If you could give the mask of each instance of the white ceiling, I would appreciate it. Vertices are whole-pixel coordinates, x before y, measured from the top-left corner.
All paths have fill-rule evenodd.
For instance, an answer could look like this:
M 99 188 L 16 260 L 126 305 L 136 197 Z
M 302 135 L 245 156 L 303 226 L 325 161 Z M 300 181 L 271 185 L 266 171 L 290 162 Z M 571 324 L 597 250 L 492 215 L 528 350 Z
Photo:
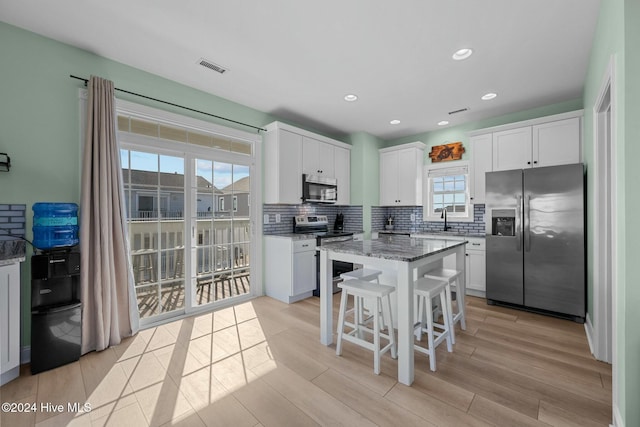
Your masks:
M 184 2 L 172 0 L 0 0 L 0 20 L 256 109 L 309 128 L 337 136 L 363 131 L 387 140 L 434 130 L 440 120 L 450 120 L 449 126 L 574 99 L 581 98 L 599 8 L 600 0 L 316 0 L 192 0 Z M 229 69 L 222 76 L 197 64 L 202 57 Z M 451 60 L 452 53 L 463 46 L 475 50 L 469 59 L 459 62 Z M 342 99 L 347 92 L 359 95 L 358 101 L 349 104 Z M 492 102 L 479 100 L 488 91 L 499 94 Z M 450 116 L 447 112 L 467 107 L 470 111 Z M 393 118 L 402 121 L 399 125 L 388 124 Z

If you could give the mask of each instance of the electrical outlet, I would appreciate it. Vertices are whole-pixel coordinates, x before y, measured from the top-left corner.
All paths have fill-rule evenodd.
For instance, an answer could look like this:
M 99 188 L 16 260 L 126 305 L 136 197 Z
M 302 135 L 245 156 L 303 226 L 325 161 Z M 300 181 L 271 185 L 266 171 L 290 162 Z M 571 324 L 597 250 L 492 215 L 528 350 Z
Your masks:
M 265 224 L 269 224 L 269 214 L 264 214 L 263 219 L 263 223 Z
M 275 221 L 276 223 L 280 223 L 281 221 L 281 215 L 280 213 L 276 213 L 275 216 Z
M 416 218 L 415 213 L 412 213 L 410 216 L 410 218 L 411 222 L 415 222 Z

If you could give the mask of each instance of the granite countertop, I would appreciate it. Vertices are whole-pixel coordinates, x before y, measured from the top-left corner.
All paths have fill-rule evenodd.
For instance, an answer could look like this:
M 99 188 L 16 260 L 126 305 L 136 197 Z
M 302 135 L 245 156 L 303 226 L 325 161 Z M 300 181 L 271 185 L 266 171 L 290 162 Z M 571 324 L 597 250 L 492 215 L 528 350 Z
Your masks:
M 285 238 L 293 240 L 297 240 L 316 239 L 316 235 L 311 233 L 307 234 L 303 233 L 302 234 L 292 233 L 278 233 L 274 234 L 265 234 L 264 237 L 272 237 Z M 344 231 L 348 233 L 359 234 L 364 233 L 363 229 L 359 231 L 348 230 Z
M 407 229 L 402 229 L 386 230 L 380 229 L 382 230 L 373 230 L 380 234 L 387 234 L 391 235 L 398 234 L 408 234 L 413 237 L 414 236 L 418 237 L 421 236 L 429 237 L 431 236 L 435 237 L 446 236 L 469 237 L 485 237 L 485 233 L 471 233 L 463 231 L 418 231 Z
M 466 244 L 467 242 L 463 240 L 439 239 L 427 239 L 413 238 L 406 236 L 400 236 L 390 235 L 374 240 L 334 242 L 325 244 L 318 250 L 366 256 L 368 257 L 410 262 L 433 255 L 448 249 Z
M 23 240 L 2 240 L 0 243 L 0 266 L 5 265 L 22 262 L 25 261 L 26 251 L 26 242 Z
M 264 237 L 271 237 L 284 238 L 294 240 L 299 240 L 316 239 L 315 235 L 310 233 L 308 234 L 286 233 L 279 233 L 275 234 L 265 234 Z
M 423 231 L 419 232 L 415 232 L 411 233 L 411 236 L 422 237 L 422 236 L 427 237 L 432 237 L 430 236 L 437 237 L 446 236 L 463 237 L 484 238 L 486 237 L 484 233 L 475 233 L 451 231 L 446 232 L 442 231 L 428 232 Z

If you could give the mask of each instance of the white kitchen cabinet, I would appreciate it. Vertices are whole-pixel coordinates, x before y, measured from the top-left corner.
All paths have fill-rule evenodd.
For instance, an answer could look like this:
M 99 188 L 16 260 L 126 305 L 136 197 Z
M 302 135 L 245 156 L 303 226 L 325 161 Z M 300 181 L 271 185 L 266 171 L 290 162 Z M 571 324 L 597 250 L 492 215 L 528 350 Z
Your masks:
M 334 148 L 332 144 L 325 143 L 313 138 L 303 137 L 303 158 L 302 167 L 303 173 L 311 175 L 320 175 L 335 178 L 334 152 Z
M 466 248 L 466 264 L 465 266 L 467 274 L 466 287 L 466 293 L 477 296 L 485 297 L 486 287 L 486 259 L 485 238 L 467 238 L 468 242 Z
M 486 253 L 485 238 L 481 237 L 458 236 L 454 235 L 422 234 L 416 234 L 411 237 L 433 239 L 440 239 L 444 238 L 452 240 L 467 240 L 465 252 L 466 294 L 481 297 L 485 297 L 486 287 Z M 456 261 L 455 256 L 447 256 L 442 263 L 443 268 L 452 269 L 456 270 Z
M 265 236 L 264 240 L 265 250 L 265 291 L 266 295 L 287 303 L 291 303 L 311 296 L 316 287 L 316 239 L 295 239 L 279 236 Z
M 533 167 L 551 166 L 578 163 L 581 161 L 580 145 L 581 138 L 580 125 L 581 125 L 579 116 L 568 119 L 555 121 L 538 125 L 532 126 L 533 148 Z
M 264 193 L 264 203 L 301 204 L 302 188 L 302 136 L 284 129 L 276 128 L 267 132 L 264 137 L 265 178 Z
M 472 162 L 470 193 L 471 204 L 485 204 L 485 173 L 493 171 L 493 165 L 492 134 L 485 134 L 472 137 L 470 139 Z
M 0 266 L 0 312 L 2 319 L 0 322 L 0 386 L 18 377 L 19 376 L 20 356 L 20 263 L 12 263 L 11 264 Z
M 532 131 L 530 126 L 507 130 L 493 133 L 492 153 L 493 157 L 493 170 L 496 171 L 517 169 L 521 169 L 531 167 L 532 137 Z
M 334 157 L 334 161 L 335 177 L 337 181 L 338 190 L 337 199 L 337 205 L 348 205 L 350 201 L 350 150 L 342 147 L 335 146 L 333 147 Z
M 338 198 L 337 203 L 346 205 L 350 203 L 350 145 L 279 122 L 274 122 L 266 126 L 267 131 L 264 135 L 264 204 L 300 204 L 302 193 L 302 174 L 320 175 L 338 179 Z
M 493 170 L 496 171 L 550 166 L 577 163 L 581 162 L 581 116 L 572 113 L 533 120 L 521 123 L 531 123 L 531 125 L 506 129 L 492 132 L 493 138 Z
M 380 206 L 417 206 L 422 205 L 422 175 L 424 160 L 424 144 L 420 142 L 415 142 L 379 150 L 380 202 Z

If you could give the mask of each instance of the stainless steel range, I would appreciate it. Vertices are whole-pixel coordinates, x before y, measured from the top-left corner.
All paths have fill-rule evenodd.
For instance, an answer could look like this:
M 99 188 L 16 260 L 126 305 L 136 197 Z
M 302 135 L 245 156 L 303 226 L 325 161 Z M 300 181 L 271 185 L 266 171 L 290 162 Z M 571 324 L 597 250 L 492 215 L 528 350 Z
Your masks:
M 316 248 L 325 244 L 331 242 L 353 240 L 353 233 L 341 231 L 330 231 L 328 225 L 329 224 L 327 216 L 323 215 L 318 215 L 310 216 L 304 215 L 294 216 L 293 232 L 297 234 L 313 234 L 316 238 Z M 338 261 L 333 261 L 333 292 L 336 293 L 340 291 L 337 285 L 341 280 L 340 274 L 354 269 L 354 264 Z M 319 254 L 316 254 L 316 290 L 312 293 L 316 296 L 320 296 L 320 261 Z

